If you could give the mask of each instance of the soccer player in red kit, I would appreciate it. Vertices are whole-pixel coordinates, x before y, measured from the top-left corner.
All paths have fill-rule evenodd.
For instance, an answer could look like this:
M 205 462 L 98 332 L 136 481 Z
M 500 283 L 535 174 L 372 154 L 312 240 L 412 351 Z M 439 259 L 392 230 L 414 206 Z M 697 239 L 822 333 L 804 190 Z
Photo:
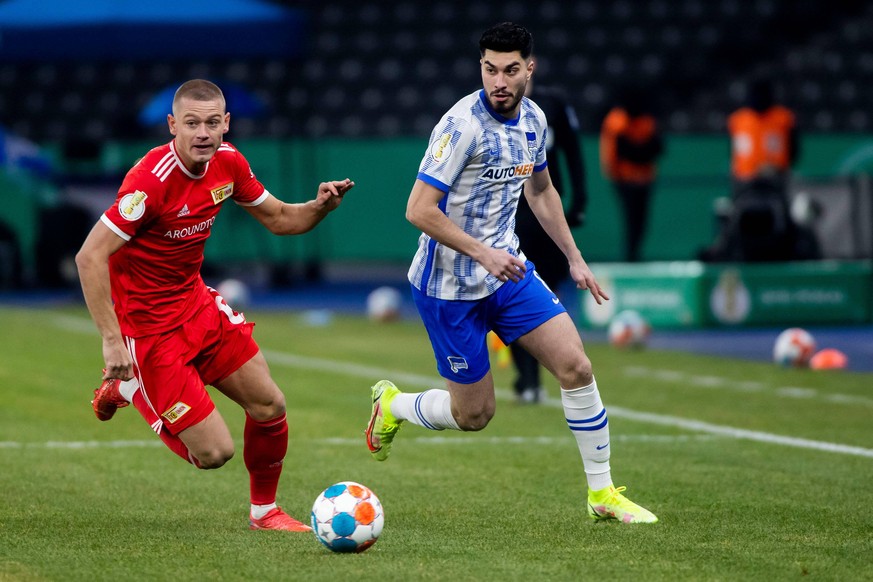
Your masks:
M 268 192 L 256 178 L 244 156 L 222 138 L 229 128 L 230 118 L 221 89 L 209 81 L 195 79 L 182 84 L 176 92 L 168 125 L 174 140 L 147 153 L 126 175 L 115 202 L 95 225 L 75 258 L 87 306 L 101 335 L 105 372 L 92 404 L 99 419 L 108 421 L 117 409 L 132 403 L 172 452 L 201 469 L 219 468 L 235 454 L 231 433 L 204 387 L 211 384 L 246 410 L 243 456 L 250 478 L 250 528 L 307 531 L 311 528 L 287 515 L 276 505 L 276 493 L 289 438 L 284 396 L 272 378 L 265 359 L 251 335 L 253 324 L 231 309 L 216 291 L 206 286 L 200 275 L 204 246 L 221 206 L 233 200 L 276 235 L 307 233 L 338 205 L 354 184 L 350 179 L 320 183 L 314 200 L 298 204 L 283 203 Z

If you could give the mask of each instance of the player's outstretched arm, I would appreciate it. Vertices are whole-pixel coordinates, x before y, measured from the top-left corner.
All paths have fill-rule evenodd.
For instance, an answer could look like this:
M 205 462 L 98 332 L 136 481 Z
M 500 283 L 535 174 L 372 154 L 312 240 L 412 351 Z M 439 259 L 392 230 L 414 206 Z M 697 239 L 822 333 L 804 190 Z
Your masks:
M 319 185 L 315 198 L 305 203 L 285 203 L 271 195 L 262 203 L 257 206 L 246 206 L 246 210 L 271 232 L 278 235 L 288 235 L 301 234 L 311 230 L 332 211 L 340 205 L 345 194 L 356 184 L 348 178 L 344 180 L 324 182 Z
M 112 304 L 108 261 L 110 256 L 123 246 L 125 241 L 101 222 L 96 222 L 76 256 L 76 263 L 86 304 L 102 338 L 102 348 L 105 366 L 104 378 L 116 378 L 127 380 L 133 377 L 132 359 L 124 343 L 117 317 Z

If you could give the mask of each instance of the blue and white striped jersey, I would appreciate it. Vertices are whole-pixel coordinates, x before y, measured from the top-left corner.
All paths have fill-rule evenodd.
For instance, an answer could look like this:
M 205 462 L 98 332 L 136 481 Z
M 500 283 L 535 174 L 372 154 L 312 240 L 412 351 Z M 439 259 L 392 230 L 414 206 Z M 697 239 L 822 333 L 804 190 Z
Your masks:
M 484 92 L 480 90 L 463 98 L 447 112 L 433 130 L 427 152 L 422 160 L 417 178 L 443 191 L 445 195 L 439 206 L 454 223 L 466 233 L 492 247 L 506 250 L 524 260 L 514 231 L 516 209 L 525 182 L 533 173 L 546 168 L 547 121 L 541 109 L 529 99 L 523 97 L 519 116 L 513 119 L 507 119 L 493 110 Z M 408 273 L 409 281 L 426 295 L 446 300 L 473 300 L 488 296 L 503 284 L 470 257 L 445 246 L 423 233 L 419 239 L 419 246 Z

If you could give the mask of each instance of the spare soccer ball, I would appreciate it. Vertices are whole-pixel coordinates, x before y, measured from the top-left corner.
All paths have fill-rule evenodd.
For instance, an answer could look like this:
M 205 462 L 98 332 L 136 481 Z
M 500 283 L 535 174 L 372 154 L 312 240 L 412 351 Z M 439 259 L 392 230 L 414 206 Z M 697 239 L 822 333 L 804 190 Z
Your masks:
M 381 503 L 374 493 L 367 487 L 351 481 L 345 481 L 333 485 L 324 490 L 314 502 L 311 515 L 311 525 L 316 538 L 332 552 L 362 552 L 374 544 L 382 531 L 384 523 L 384 515 Z
M 618 348 L 640 348 L 644 346 L 647 341 L 651 331 L 649 324 L 638 312 L 631 310 L 624 310 L 617 314 L 611 321 L 608 330 L 608 336 L 610 344 Z
M 816 343 L 813 337 L 805 330 L 801 328 L 789 328 L 780 333 L 775 342 L 773 350 L 773 358 L 775 362 L 783 366 L 804 367 L 808 366 L 810 359 L 816 351 Z
M 383 286 L 377 288 L 370 293 L 367 298 L 367 311 L 368 317 L 372 320 L 382 322 L 392 321 L 399 318 L 402 300 L 400 292 L 395 288 L 387 286 Z
M 241 281 L 236 279 L 226 279 L 215 288 L 218 293 L 232 309 L 239 312 L 247 308 L 250 301 L 250 293 L 247 285 Z

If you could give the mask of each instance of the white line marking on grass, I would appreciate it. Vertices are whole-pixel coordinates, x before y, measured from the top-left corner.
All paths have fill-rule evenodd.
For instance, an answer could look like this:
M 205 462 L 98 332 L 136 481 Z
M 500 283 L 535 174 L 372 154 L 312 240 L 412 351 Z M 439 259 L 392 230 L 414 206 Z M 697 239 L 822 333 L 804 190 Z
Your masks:
M 561 437 L 539 436 L 508 436 L 508 437 L 477 435 L 475 436 L 424 436 L 405 439 L 419 444 L 428 445 L 552 445 L 572 444 L 573 440 L 569 436 Z M 56 449 L 79 450 L 106 448 L 124 449 L 129 448 L 152 448 L 163 447 L 163 442 L 158 439 L 148 440 L 84 441 L 62 441 L 32 442 L 0 441 L 0 449 Z M 621 442 L 672 443 L 670 444 L 714 440 L 718 435 L 619 435 L 612 437 L 613 441 Z M 330 437 L 317 439 L 292 439 L 297 443 L 305 443 L 318 445 L 364 447 L 364 438 L 352 438 Z
M 713 388 L 749 392 L 770 392 L 776 395 L 796 399 L 818 399 L 829 402 L 843 404 L 859 404 L 873 406 L 873 398 L 835 393 L 828 393 L 824 394 L 813 388 L 786 386 L 771 387 L 761 382 L 755 381 L 739 381 L 724 377 L 696 375 L 678 371 L 652 368 L 644 366 L 629 366 L 623 369 L 626 376 L 647 378 L 674 384 L 704 388 Z
M 625 418 L 641 422 L 681 428 L 688 430 L 739 439 L 821 451 L 873 458 L 873 449 L 778 435 L 669 416 L 635 411 L 618 407 L 608 407 L 609 414 L 617 418 Z M 271 350 L 263 350 L 264 355 L 274 364 L 348 375 L 375 380 L 379 378 L 390 377 L 401 383 L 426 388 L 443 385 L 443 379 L 424 375 L 404 373 L 375 367 L 317 358 L 299 356 Z M 756 391 L 771 390 L 768 386 L 756 381 L 745 381 L 735 382 L 725 378 L 723 384 L 713 379 L 719 377 L 697 376 L 678 371 L 651 369 L 646 366 L 625 367 L 625 373 L 632 376 L 652 378 L 670 382 L 691 382 L 691 378 L 696 378 L 694 385 L 725 388 L 744 391 Z M 58 315 L 54 320 L 58 327 L 80 333 L 97 334 L 90 320 L 84 318 Z M 823 400 L 836 403 L 873 405 L 873 399 L 857 396 L 834 393 L 820 396 Z M 790 387 L 779 387 L 781 396 L 811 398 L 809 391 L 814 389 L 794 389 Z M 506 401 L 513 398 L 512 393 L 505 389 L 498 389 L 495 396 Z M 543 404 L 559 408 L 563 407 L 558 399 L 547 399 Z M 0 442 L 0 448 L 10 448 L 9 443 Z M 12 447 L 25 445 L 11 443 Z
M 30 448 L 53 449 L 82 449 L 105 448 L 132 448 L 163 447 L 163 442 L 158 439 L 152 440 L 126 440 L 104 441 L 64 441 L 30 442 L 0 441 L 0 449 L 15 449 Z
M 421 444 L 432 445 L 474 445 L 478 444 L 501 445 L 552 445 L 575 444 L 572 438 L 566 436 L 562 437 L 536 436 L 496 436 L 477 435 L 473 436 L 425 436 L 409 438 L 404 438 L 404 442 L 408 440 Z M 713 440 L 720 437 L 716 435 L 616 435 L 610 439 L 618 442 L 675 443 L 705 441 Z M 336 437 L 308 441 L 320 444 L 360 446 L 363 441 L 359 438 L 352 439 Z
M 801 448 L 873 458 L 873 449 L 859 447 L 800 438 L 784 436 L 768 433 L 712 424 L 704 422 L 665 415 L 639 412 L 617 407 L 608 407 L 608 414 L 642 422 L 680 428 L 740 439 Z
M 89 319 L 75 316 L 63 315 L 59 314 L 54 316 L 53 320 L 53 324 L 57 327 L 66 331 L 91 335 L 99 335 L 94 323 Z
M 821 394 L 817 389 L 786 386 L 771 387 L 761 382 L 752 380 L 737 380 L 716 376 L 693 375 L 681 371 L 651 368 L 644 366 L 629 366 L 624 368 L 624 372 L 627 376 L 648 378 L 670 383 L 679 383 L 704 388 L 725 389 L 746 392 L 772 392 L 780 396 L 791 398 L 807 399 L 818 398 L 824 401 L 841 404 L 873 406 L 873 398 L 836 393 Z M 389 371 L 346 363 L 342 363 L 348 374 L 367 376 L 391 376 L 401 382 L 429 387 L 434 383 L 434 379 L 426 376 Z M 328 372 L 333 371 L 338 362 L 320 360 L 273 351 L 263 350 L 265 355 L 269 353 L 270 357 L 280 361 L 285 357 L 284 365 L 296 366 Z M 92 320 L 81 317 L 64 315 L 55 315 L 53 323 L 58 327 L 67 331 L 92 335 L 98 335 Z M 435 380 L 441 385 L 442 379 Z
M 676 417 L 651 413 L 639 412 L 620 407 L 608 406 L 608 415 L 618 418 L 624 418 L 640 422 L 680 428 L 697 432 L 786 446 L 873 458 L 873 449 L 785 436 L 719 425 Z M 325 359 L 305 357 L 269 350 L 263 350 L 264 354 L 270 362 L 275 364 L 367 378 L 374 381 L 380 378 L 391 377 L 399 382 L 424 388 L 430 388 L 444 384 L 442 379 L 422 375 L 398 373 L 393 371 L 375 367 Z M 511 391 L 504 389 L 496 389 L 496 397 L 506 400 L 513 398 Z M 560 399 L 546 399 L 543 404 L 562 409 Z M 671 372 L 670 376 L 690 376 L 681 372 Z M 658 371 L 646 369 L 648 373 Z M 638 367 L 638 371 L 644 368 Z

